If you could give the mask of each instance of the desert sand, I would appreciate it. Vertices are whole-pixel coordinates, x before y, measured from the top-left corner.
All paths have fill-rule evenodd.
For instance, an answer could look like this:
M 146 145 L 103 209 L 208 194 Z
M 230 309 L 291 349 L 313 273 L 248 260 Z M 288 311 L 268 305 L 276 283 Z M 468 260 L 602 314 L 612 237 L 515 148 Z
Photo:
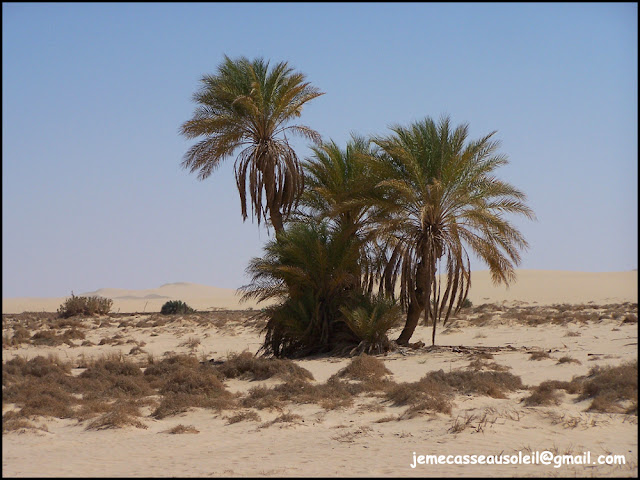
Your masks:
M 505 371 L 521 378 L 523 386 L 507 393 L 503 398 L 474 394 L 452 396 L 450 413 L 424 411 L 411 418 L 405 405 L 395 405 L 381 392 L 366 392 L 355 396 L 352 405 L 330 406 L 313 403 L 285 402 L 277 408 L 194 409 L 161 418 L 152 417 L 154 402 L 142 407 L 138 426 L 98 429 L 87 428 L 93 419 L 30 417 L 33 427 L 3 432 L 3 476 L 86 476 L 90 477 L 149 476 L 454 476 L 479 477 L 578 476 L 636 477 L 638 473 L 638 445 L 637 414 L 590 411 L 591 399 L 579 400 L 577 394 L 560 393 L 557 404 L 528 406 L 524 401 L 536 386 L 547 380 L 567 381 L 588 374 L 594 366 L 615 366 L 637 360 L 637 272 L 595 273 L 520 271 L 518 282 L 508 290 L 492 287 L 485 272 L 474 272 L 470 298 L 475 306 L 464 310 L 444 328 L 439 326 L 435 349 L 431 347 L 431 326 L 420 325 L 411 339 L 427 345 L 416 349 L 403 348 L 377 357 L 390 372 L 385 378 L 396 383 L 416 382 L 429 372 L 467 370 L 475 360 L 478 371 Z M 92 359 L 118 352 L 124 359 L 145 365 L 150 354 L 158 359 L 177 354 L 194 355 L 201 361 L 224 361 L 235 352 L 257 352 L 263 339 L 262 324 L 251 317 L 260 305 L 238 304 L 235 291 L 182 283 L 141 291 L 106 289 L 86 293 L 114 298 L 113 315 L 79 319 L 75 328 L 85 337 L 57 345 L 38 344 L 32 341 L 11 345 L 4 338 L 11 338 L 19 324 L 42 330 L 52 317 L 21 312 L 54 312 L 64 299 L 3 299 L 3 363 L 53 354 L 71 363 L 73 375 L 80 376 Z M 625 465 L 471 465 L 412 465 L 415 455 L 534 455 L 548 450 L 554 455 L 589 455 L 594 463 L 599 455 L 624 455 Z M 294 361 L 313 375 L 312 385 L 320 385 L 353 361 L 342 357 L 317 357 Z M 225 378 L 225 388 L 243 398 L 256 386 L 273 387 L 285 381 L 274 377 L 263 380 Z M 172 316 L 158 315 L 161 304 L 170 299 L 180 299 L 204 313 Z M 230 420 L 237 412 L 255 412 L 242 422 Z M 181 424 L 193 433 L 173 434 L 167 432 Z M 3 416 L 19 407 L 3 402 Z M 397 338 L 398 328 L 392 331 L 389 338 Z

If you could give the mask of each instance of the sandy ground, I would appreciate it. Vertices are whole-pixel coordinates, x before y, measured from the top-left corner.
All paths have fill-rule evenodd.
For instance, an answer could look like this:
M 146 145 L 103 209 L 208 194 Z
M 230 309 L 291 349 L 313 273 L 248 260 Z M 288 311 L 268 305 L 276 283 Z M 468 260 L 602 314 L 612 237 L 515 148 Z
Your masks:
M 501 398 L 456 395 L 451 415 L 435 413 L 404 420 L 396 419 L 407 407 L 395 407 L 383 398 L 363 393 L 351 407 L 326 410 L 315 404 L 288 404 L 285 410 L 302 416 L 297 422 L 268 424 L 283 412 L 256 409 L 261 420 L 228 423 L 230 412 L 199 409 L 159 420 L 148 415 L 141 418 L 147 429 L 129 427 L 94 431 L 76 420 L 40 417 L 35 423 L 46 425 L 46 430 L 14 431 L 3 435 L 2 456 L 3 476 L 87 476 L 91 477 L 148 476 L 454 476 L 479 477 L 638 476 L 638 416 L 586 411 L 591 401 L 576 402 L 576 395 L 564 394 L 558 406 L 525 407 L 521 400 L 531 393 L 524 388 Z M 597 365 L 616 365 L 637 359 L 637 323 L 624 321 L 628 314 L 637 316 L 637 272 L 621 274 L 557 275 L 557 286 L 563 285 L 565 301 L 554 301 L 558 292 L 547 283 L 536 286 L 533 278 L 541 272 L 525 272 L 517 286 L 500 303 L 485 290 L 475 287 L 474 308 L 439 330 L 435 348 L 405 349 L 380 357 L 396 382 L 416 382 L 429 371 L 466 369 L 472 358 L 463 347 L 492 347 L 493 361 L 506 367 L 526 385 L 535 386 L 546 380 L 570 380 Z M 143 321 L 159 317 L 141 313 L 82 320 L 86 337 L 93 345 L 80 346 L 80 342 L 52 347 L 24 344 L 3 348 L 3 362 L 20 355 L 29 358 L 52 353 L 73 362 L 117 351 L 135 360 L 150 354 L 160 357 L 167 352 L 192 354 L 204 359 L 225 359 L 229 353 L 259 350 L 263 336 L 247 311 L 231 313 L 222 311 L 209 314 L 220 321 L 204 322 L 197 316 L 177 316 L 163 325 L 141 327 Z M 589 453 L 593 462 L 600 455 L 624 455 L 626 465 L 480 465 L 419 465 L 412 469 L 415 455 L 523 455 L 550 450 L 553 455 Z M 325 357 L 295 361 L 313 374 L 315 383 L 321 383 L 349 363 L 350 359 Z M 275 386 L 279 380 L 252 381 L 231 379 L 224 382 L 229 391 L 244 392 L 257 385 Z M 412 340 L 431 344 L 431 327 L 419 326 Z M 170 435 L 167 430 L 179 425 L 194 425 L 198 434 Z M 111 291 L 114 296 L 158 295 L 157 290 L 141 292 Z M 3 335 L 10 334 L 11 319 L 3 302 Z M 567 283 L 577 289 L 595 287 L 586 298 L 579 292 L 567 293 Z M 530 351 L 548 351 L 549 359 L 531 360 Z M 556 323 L 543 320 L 547 316 L 566 316 L 566 321 Z M 101 340 L 117 337 L 120 344 L 99 344 Z M 578 362 L 557 363 L 562 356 L 570 356 Z M 135 345 L 143 345 L 144 353 L 130 353 Z M 459 431 L 452 427 L 469 420 L 467 426 Z M 192 338 L 199 341 L 192 348 L 184 343 Z M 479 307 L 485 298 L 495 305 Z M 3 403 L 3 414 L 15 407 Z M 606 304 L 630 302 L 610 309 Z M 193 284 L 180 284 L 183 293 Z M 537 298 L 524 287 L 538 291 Z M 612 286 L 602 279 L 609 275 Z

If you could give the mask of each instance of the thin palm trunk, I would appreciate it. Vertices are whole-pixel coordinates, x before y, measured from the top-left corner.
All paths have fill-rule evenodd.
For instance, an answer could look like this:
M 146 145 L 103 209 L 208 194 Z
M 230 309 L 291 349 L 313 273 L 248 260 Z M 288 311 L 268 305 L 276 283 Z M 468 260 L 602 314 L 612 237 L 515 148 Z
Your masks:
M 419 322 L 420 317 L 425 308 L 425 294 L 427 291 L 427 281 L 426 270 L 423 262 L 420 262 L 417 267 L 416 282 L 416 288 L 411 296 L 407 310 L 407 316 L 404 328 L 396 341 L 397 345 L 407 345 L 415 330 Z

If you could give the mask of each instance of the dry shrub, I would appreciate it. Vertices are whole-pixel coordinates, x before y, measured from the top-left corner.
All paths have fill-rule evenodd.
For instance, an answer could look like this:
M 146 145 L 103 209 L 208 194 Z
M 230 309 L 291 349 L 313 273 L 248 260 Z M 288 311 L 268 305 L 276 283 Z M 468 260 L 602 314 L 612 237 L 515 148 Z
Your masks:
M 261 421 L 260 416 L 255 412 L 251 410 L 246 410 L 248 411 L 243 411 L 231 416 L 227 418 L 227 424 L 232 424 L 244 421 Z
M 71 372 L 71 367 L 69 363 L 54 355 L 50 355 L 46 357 L 37 356 L 29 360 L 21 356 L 17 356 L 3 364 L 3 377 L 11 378 L 32 376 L 41 378 L 47 376 L 56 376 L 67 375 Z
M 201 433 L 192 425 L 184 425 L 180 424 L 166 431 L 166 433 L 173 434 L 194 434 Z
M 81 421 L 92 419 L 99 415 L 109 412 L 112 408 L 112 404 L 104 400 L 93 398 L 88 399 L 84 399 L 79 407 L 75 412 L 74 417 Z
M 346 378 L 354 380 L 366 381 L 372 379 L 379 379 L 392 373 L 391 371 L 387 369 L 383 361 L 375 357 L 365 354 L 361 354 L 351 360 L 350 364 L 335 374 L 334 377 L 342 378 Z
M 423 399 L 407 408 L 403 413 L 399 415 L 397 419 L 398 421 L 411 419 L 428 413 L 437 412 L 451 414 L 451 403 L 444 397 L 436 395 L 427 395 Z
M 479 394 L 489 396 L 495 398 L 505 398 L 507 392 L 522 389 L 523 385 L 520 377 L 507 372 L 495 371 L 484 371 L 456 370 L 446 373 L 442 370 L 430 372 L 419 382 L 423 382 L 433 385 L 445 385 L 460 394 Z
M 65 343 L 69 344 L 70 340 L 61 335 L 57 335 L 55 331 L 49 330 L 42 330 L 33 334 L 31 338 L 31 343 L 34 345 L 53 346 L 57 346 Z
M 147 381 L 138 365 L 119 354 L 111 354 L 89 362 L 88 368 L 83 372 L 79 376 L 86 399 L 105 398 L 142 397 L 153 394 L 153 390 Z
M 160 419 L 186 412 L 191 408 L 204 408 L 216 410 L 235 408 L 236 404 L 233 396 L 228 391 L 216 396 L 196 395 L 181 393 L 169 393 L 165 394 L 157 408 L 153 411 L 152 416 L 155 418 Z
M 263 428 L 268 427 L 277 423 L 296 423 L 302 420 L 302 416 L 288 412 L 282 414 L 273 420 L 260 426 Z
M 190 337 L 190 338 L 179 344 L 178 343 L 178 347 L 186 347 L 190 349 L 190 350 L 194 350 L 201 344 L 201 340 L 198 338 L 194 337 Z
M 209 408 L 219 410 L 235 406 L 234 396 L 228 392 L 216 374 L 213 369 L 203 366 L 196 362 L 197 367 L 190 362 L 191 366 L 175 362 L 177 363 L 161 365 L 160 372 L 164 372 L 164 367 L 171 365 L 178 365 L 165 372 L 166 379 L 159 391 L 164 395 L 160 404 L 152 415 L 157 418 L 162 418 L 187 411 L 190 407 Z M 185 358 L 181 357 L 179 362 L 186 362 Z
M 191 395 L 211 395 L 216 396 L 226 391 L 224 385 L 212 371 L 204 368 L 193 368 L 181 367 L 170 374 L 160 390 L 161 394 L 172 393 L 183 393 Z
M 534 361 L 532 360 L 538 361 L 551 358 L 549 354 L 547 352 L 541 350 L 539 351 L 530 352 L 529 354 L 530 356 L 529 361 Z
M 588 410 L 615 413 L 628 412 L 637 414 L 638 384 L 638 370 L 636 361 L 624 363 L 618 366 L 595 367 L 591 368 L 583 383 L 582 390 L 579 400 L 592 399 L 592 403 Z M 623 402 L 629 402 L 633 405 L 629 407 L 623 406 Z
M 281 395 L 272 388 L 269 388 L 261 386 L 251 388 L 248 392 L 246 396 L 242 398 L 241 405 L 245 407 L 261 409 L 267 409 L 271 410 L 274 409 L 281 410 L 284 404 L 283 400 L 281 400 Z
M 556 405 L 559 405 L 561 402 L 560 394 L 557 390 L 558 386 L 555 381 L 544 381 L 534 389 L 530 396 L 526 397 L 523 401 L 526 406 Z
M 328 410 L 349 406 L 353 404 L 353 397 L 365 390 L 362 386 L 341 381 L 332 376 L 325 384 L 313 385 L 305 381 L 295 380 L 283 383 L 272 388 L 260 387 L 255 387 L 249 390 L 248 394 L 241 400 L 241 404 L 245 407 L 261 409 L 281 409 L 285 402 L 302 403 L 302 404 L 315 403 Z
M 138 405 L 128 402 L 117 402 L 112 405 L 111 410 L 96 419 L 87 425 L 86 430 L 99 430 L 117 428 L 121 428 L 129 426 L 146 429 L 149 428 L 135 417 L 141 416 Z
M 218 371 L 226 378 L 238 378 L 252 380 L 264 380 L 269 378 L 276 377 L 286 380 L 313 380 L 313 375 L 306 369 L 299 366 L 292 361 L 287 359 L 257 357 L 246 351 L 238 354 L 231 354 L 225 362 L 217 367 Z
M 125 376 L 142 376 L 143 373 L 139 366 L 135 363 L 118 353 L 119 354 L 110 354 L 97 358 L 90 362 L 88 368 L 79 376 L 83 378 L 97 378 L 108 375 Z
M 9 334 L 3 335 L 3 347 L 8 346 L 15 346 L 19 345 L 23 343 L 29 343 L 31 338 L 29 330 L 18 324 L 13 330 L 13 334 L 10 338 L 8 335 Z
M 485 369 L 495 371 L 509 371 L 510 367 L 499 364 L 495 362 L 487 362 L 477 358 L 472 360 L 467 367 L 468 369 L 477 370 L 481 370 Z
M 21 406 L 20 415 L 25 416 L 48 416 L 60 418 L 71 418 L 75 415 L 71 406 L 77 403 L 77 399 L 68 392 L 62 389 L 58 383 L 50 380 L 50 377 L 42 378 L 36 378 L 30 377 L 24 381 L 3 389 L 3 402 L 14 403 L 18 406 Z
M 638 322 L 638 320 L 637 315 L 633 314 L 627 314 L 622 322 L 622 324 L 637 324 Z
M 48 431 L 45 425 L 39 427 L 34 424 L 23 417 L 18 413 L 14 411 L 9 411 L 3 415 L 2 420 L 2 433 L 16 432 L 21 433 L 27 430 L 39 430 Z
M 575 363 L 579 365 L 582 363 L 580 361 L 569 356 L 564 356 L 560 358 L 559 357 L 557 364 L 574 363 Z
M 437 408 L 445 408 L 448 398 L 455 394 L 479 394 L 497 398 L 506 398 L 506 392 L 524 388 L 520 378 L 510 373 L 494 371 L 455 370 L 448 373 L 440 370 L 430 372 L 417 382 L 396 384 L 391 385 L 386 392 L 386 397 L 396 405 L 417 405 L 425 401 L 426 405 L 441 406 Z
M 199 372 L 204 372 L 208 375 L 213 375 L 220 380 L 223 378 L 217 369 L 207 364 L 201 364 L 194 356 L 184 355 L 172 355 L 164 358 L 160 361 L 155 360 L 152 355 L 148 355 L 148 365 L 144 372 L 144 376 L 154 388 L 163 388 L 168 379 L 177 372 L 183 370 L 191 370 Z

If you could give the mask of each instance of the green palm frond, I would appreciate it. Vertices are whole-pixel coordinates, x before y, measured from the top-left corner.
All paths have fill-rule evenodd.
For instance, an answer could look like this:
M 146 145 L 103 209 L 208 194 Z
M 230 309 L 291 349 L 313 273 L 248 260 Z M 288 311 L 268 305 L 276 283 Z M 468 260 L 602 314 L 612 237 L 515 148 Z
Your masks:
M 371 200 L 378 208 L 378 232 L 384 238 L 389 257 L 383 272 L 383 290 L 391 294 L 399 283 L 401 304 L 414 315 L 424 309 L 426 320 L 433 322 L 435 339 L 435 326 L 438 321 L 446 323 L 452 311 L 457 311 L 466 297 L 470 284 L 470 264 L 467 248 L 488 265 L 494 282 L 508 284 L 515 279 L 515 268 L 520 262 L 520 251 L 529 247 L 521 233 L 511 224 L 507 216 L 520 215 L 535 220 L 533 212 L 525 203 L 526 197 L 521 191 L 494 176 L 495 169 L 507 163 L 507 156 L 497 153 L 500 143 L 493 139 L 495 131 L 475 141 L 468 141 L 468 125 L 452 126 L 449 117 L 443 117 L 437 122 L 429 118 L 406 127 L 393 126 L 392 135 L 373 139 L 383 153 L 368 160 L 375 177 L 384 179 L 377 184 L 378 195 Z M 407 342 L 413 330 L 407 327 L 398 341 Z
M 304 189 L 304 177 L 301 164 L 295 152 L 288 142 L 286 134 L 297 135 L 316 143 L 321 141 L 319 133 L 306 126 L 289 123 L 301 116 L 303 106 L 323 93 L 306 81 L 303 74 L 295 71 L 285 61 L 273 65 L 260 58 L 251 61 L 244 57 L 233 60 L 225 56 L 215 75 L 203 75 L 200 88 L 193 97 L 197 107 L 192 118 L 181 125 L 180 133 L 188 139 L 204 138 L 188 150 L 180 165 L 192 173 L 197 172 L 200 180 L 208 178 L 223 161 L 237 154 L 235 165 L 236 183 L 240 195 L 243 220 L 248 217 L 248 203 L 259 224 L 269 218 L 276 231 L 282 230 L 284 221 L 295 207 Z

